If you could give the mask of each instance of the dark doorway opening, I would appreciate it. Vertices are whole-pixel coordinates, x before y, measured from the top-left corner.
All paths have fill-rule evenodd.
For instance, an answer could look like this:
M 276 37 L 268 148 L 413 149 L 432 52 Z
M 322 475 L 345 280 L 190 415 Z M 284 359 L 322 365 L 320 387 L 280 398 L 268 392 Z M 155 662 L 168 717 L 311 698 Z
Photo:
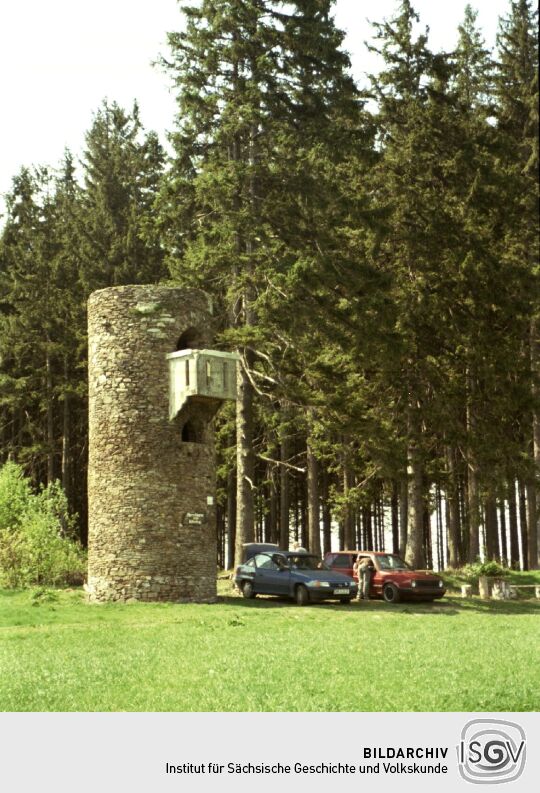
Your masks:
M 191 419 L 191 420 L 186 421 L 182 428 L 181 436 L 182 442 L 195 443 L 205 443 L 204 434 L 204 426 L 203 422 Z
M 179 351 L 189 349 L 199 349 L 204 347 L 204 341 L 203 336 L 200 330 L 193 327 L 191 327 L 182 333 L 177 342 L 176 351 Z

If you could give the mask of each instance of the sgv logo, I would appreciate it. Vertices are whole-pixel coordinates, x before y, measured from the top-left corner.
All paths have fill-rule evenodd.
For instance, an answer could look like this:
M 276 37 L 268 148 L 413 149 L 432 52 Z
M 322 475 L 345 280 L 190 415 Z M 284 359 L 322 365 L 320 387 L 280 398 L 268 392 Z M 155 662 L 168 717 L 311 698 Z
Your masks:
M 462 730 L 460 743 L 457 748 L 459 770 L 462 777 L 468 782 L 480 784 L 494 784 L 511 782 L 518 778 L 524 770 L 526 757 L 526 738 L 524 730 L 517 724 L 507 721 L 492 719 L 476 719 L 467 723 Z

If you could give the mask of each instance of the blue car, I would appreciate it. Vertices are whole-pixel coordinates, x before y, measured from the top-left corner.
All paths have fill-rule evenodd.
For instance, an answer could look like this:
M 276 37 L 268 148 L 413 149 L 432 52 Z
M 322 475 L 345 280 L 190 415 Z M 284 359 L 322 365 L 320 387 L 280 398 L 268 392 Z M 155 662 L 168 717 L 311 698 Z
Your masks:
M 319 557 L 303 552 L 290 552 L 280 551 L 258 553 L 237 568 L 235 576 L 235 582 L 245 598 L 252 598 L 259 594 L 285 596 L 292 598 L 300 606 L 329 599 L 336 599 L 343 603 L 349 603 L 357 593 L 357 584 L 352 578 L 329 568 Z

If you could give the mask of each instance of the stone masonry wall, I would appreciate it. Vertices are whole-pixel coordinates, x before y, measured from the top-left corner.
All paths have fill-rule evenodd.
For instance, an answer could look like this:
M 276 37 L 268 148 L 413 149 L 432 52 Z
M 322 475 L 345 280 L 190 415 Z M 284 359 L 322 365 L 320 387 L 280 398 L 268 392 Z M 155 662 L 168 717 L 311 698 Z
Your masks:
M 215 507 L 208 503 L 215 493 L 215 469 L 213 447 L 207 432 L 204 443 L 182 443 L 179 419 L 169 422 L 168 363 L 165 356 L 176 349 L 177 340 L 188 328 L 197 328 L 209 346 L 210 315 L 207 295 L 202 292 L 157 286 L 126 286 L 101 290 L 91 295 L 88 306 L 89 336 L 89 548 L 88 587 L 90 600 L 213 601 L 216 596 L 216 550 Z M 204 514 L 203 525 L 189 525 L 186 513 Z

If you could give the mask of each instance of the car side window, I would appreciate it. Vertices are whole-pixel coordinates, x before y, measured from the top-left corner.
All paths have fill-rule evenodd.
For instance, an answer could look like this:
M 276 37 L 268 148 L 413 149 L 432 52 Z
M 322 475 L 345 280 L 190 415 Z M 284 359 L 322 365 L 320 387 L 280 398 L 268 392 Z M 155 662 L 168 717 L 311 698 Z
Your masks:
M 279 570 L 278 566 L 272 559 L 269 555 L 265 554 L 260 554 L 254 557 L 256 569 L 271 570 Z
M 351 567 L 351 563 L 349 555 L 338 555 L 331 564 L 332 564 L 332 567 L 343 568 L 347 568 Z
M 253 557 L 254 565 L 257 569 L 258 568 L 268 559 L 268 556 L 263 554 L 258 554 Z
M 274 562 L 269 556 L 259 567 L 260 569 L 269 570 L 278 570 L 279 568 L 276 562 Z

